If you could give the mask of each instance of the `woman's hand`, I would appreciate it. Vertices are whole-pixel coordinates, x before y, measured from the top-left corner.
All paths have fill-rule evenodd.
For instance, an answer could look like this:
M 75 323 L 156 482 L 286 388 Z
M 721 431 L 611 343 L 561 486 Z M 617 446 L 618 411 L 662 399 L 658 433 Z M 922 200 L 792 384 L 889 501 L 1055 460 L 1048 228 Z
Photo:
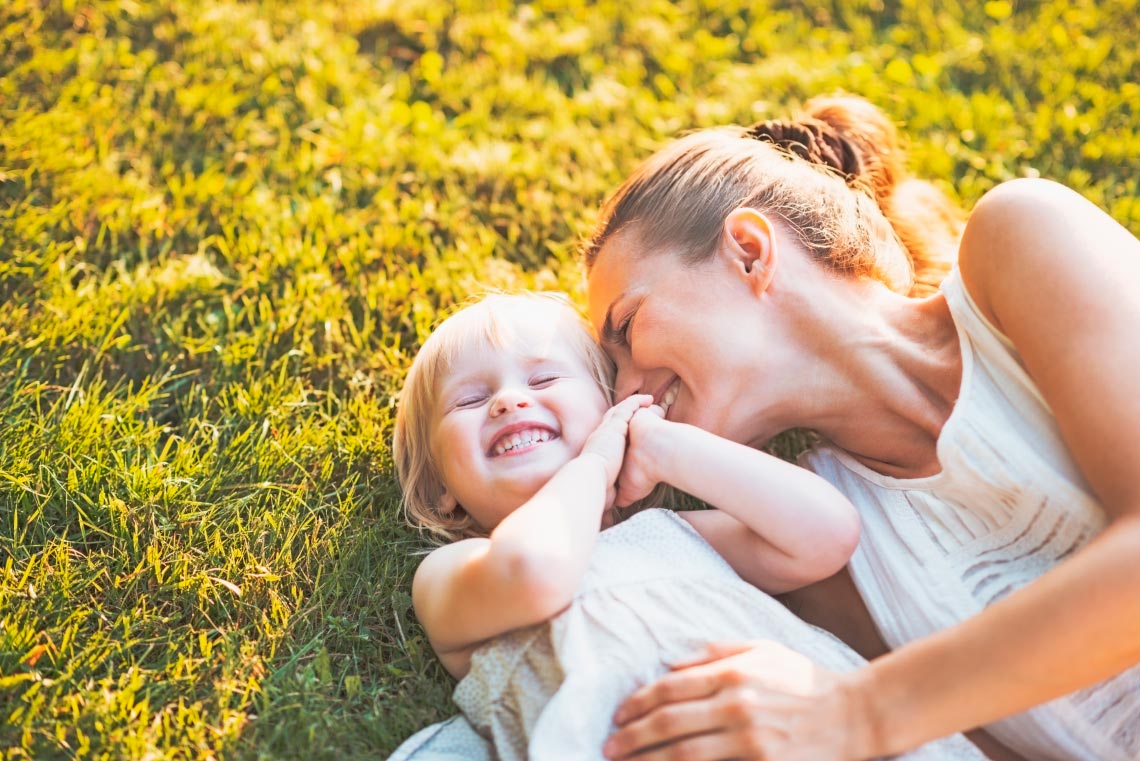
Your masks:
M 664 420 L 664 411 L 659 405 L 651 404 L 635 412 L 629 424 L 629 445 L 617 483 L 616 505 L 620 507 L 627 506 L 647 496 L 662 479 L 658 476 L 662 455 L 660 449 L 664 444 L 662 437 L 670 424 Z
M 613 717 L 620 728 L 607 742 L 602 752 L 610 759 L 715 761 L 721 759 L 777 759 L 783 761 L 854 760 L 868 757 L 870 731 L 847 677 L 820 669 L 806 657 L 773 641 L 710 645 L 699 659 L 674 666 L 674 671 L 631 695 Z

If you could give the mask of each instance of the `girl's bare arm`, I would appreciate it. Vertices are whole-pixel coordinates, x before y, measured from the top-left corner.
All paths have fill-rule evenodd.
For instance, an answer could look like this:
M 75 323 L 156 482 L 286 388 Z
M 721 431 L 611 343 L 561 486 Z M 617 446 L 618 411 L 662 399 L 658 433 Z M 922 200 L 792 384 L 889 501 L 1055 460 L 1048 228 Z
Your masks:
M 713 510 L 684 512 L 683 516 L 705 537 L 745 580 L 770 593 L 786 592 L 830 576 L 846 565 L 860 538 L 860 522 L 855 508 L 836 488 L 815 474 L 753 448 L 724 439 L 695 426 L 662 420 L 659 407 L 638 411 L 631 424 L 630 447 L 619 482 L 618 504 L 651 489 L 658 482 L 665 482 L 717 508 Z
M 434 550 L 420 565 L 413 581 L 413 602 L 416 613 L 441 661 L 457 679 L 468 671 L 471 646 L 496 635 L 545 620 L 563 610 L 573 598 L 587 566 L 601 524 L 609 490 L 622 463 L 629 417 L 648 397 L 632 397 L 611 409 L 587 442 L 581 454 L 562 467 L 531 499 L 505 517 L 488 537 L 463 540 Z

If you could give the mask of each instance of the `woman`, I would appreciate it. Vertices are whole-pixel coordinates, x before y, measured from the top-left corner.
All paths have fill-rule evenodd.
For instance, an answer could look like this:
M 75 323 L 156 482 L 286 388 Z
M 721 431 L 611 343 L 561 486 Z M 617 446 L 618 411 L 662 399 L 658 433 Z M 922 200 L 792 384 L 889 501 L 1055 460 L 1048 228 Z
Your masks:
M 1019 180 L 995 188 L 972 210 L 961 237 L 956 266 L 934 293 L 940 262 L 957 244 L 954 214 L 931 186 L 905 178 L 893 128 L 880 112 L 857 98 L 812 103 L 804 120 L 690 134 L 651 157 L 612 197 L 586 250 L 591 317 L 618 369 L 617 397 L 637 391 L 675 398 L 667 417 L 755 446 L 792 427 L 812 428 L 824 439 L 802 462 L 837 485 L 860 509 L 864 535 L 848 570 L 792 605 L 871 656 L 892 648 L 852 674 L 836 675 L 815 668 L 797 683 L 784 673 L 799 657 L 768 644 L 712 647 L 704 658 L 633 694 L 614 718 L 621 727 L 605 747 L 609 758 L 687 758 L 863 759 L 900 752 L 939 736 L 980 726 L 1013 750 L 1033 759 L 1139 759 L 1140 749 L 1140 458 L 1140 241 L 1079 195 L 1049 181 Z M 650 485 L 635 472 L 621 472 L 619 503 L 636 499 Z

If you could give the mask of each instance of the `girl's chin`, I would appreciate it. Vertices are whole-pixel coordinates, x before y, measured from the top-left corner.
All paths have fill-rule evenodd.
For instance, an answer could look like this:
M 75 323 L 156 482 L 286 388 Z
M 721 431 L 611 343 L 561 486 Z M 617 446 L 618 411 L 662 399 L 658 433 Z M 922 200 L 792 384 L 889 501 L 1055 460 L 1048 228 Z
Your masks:
M 530 468 L 524 473 L 516 473 L 511 480 L 514 492 L 527 493 L 531 497 L 549 481 L 566 462 L 561 462 L 556 464 L 545 464 L 541 467 Z

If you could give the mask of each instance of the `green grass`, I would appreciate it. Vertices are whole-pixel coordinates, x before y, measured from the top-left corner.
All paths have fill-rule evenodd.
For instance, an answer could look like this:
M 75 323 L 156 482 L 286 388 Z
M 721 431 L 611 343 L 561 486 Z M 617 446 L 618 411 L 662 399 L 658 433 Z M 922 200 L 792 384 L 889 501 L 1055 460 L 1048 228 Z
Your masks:
M 95 0 L 8 0 L 0 5 L 0 754 L 12 758 L 292 757 L 321 760 L 384 755 L 415 728 L 449 714 L 449 683 L 412 617 L 408 588 L 420 539 L 401 522 L 389 451 L 394 397 L 411 356 L 441 312 L 482 286 L 561 288 L 582 297 L 575 249 L 603 197 L 642 156 L 682 129 L 779 115 L 813 94 L 843 90 L 864 94 L 907 125 L 915 168 L 969 204 L 1001 179 L 1036 174 L 1068 182 L 1140 233 L 1140 8 L 1136 3 L 879 0 L 787 2 L 560 0 L 530 4 L 396 0 L 282 2 Z

